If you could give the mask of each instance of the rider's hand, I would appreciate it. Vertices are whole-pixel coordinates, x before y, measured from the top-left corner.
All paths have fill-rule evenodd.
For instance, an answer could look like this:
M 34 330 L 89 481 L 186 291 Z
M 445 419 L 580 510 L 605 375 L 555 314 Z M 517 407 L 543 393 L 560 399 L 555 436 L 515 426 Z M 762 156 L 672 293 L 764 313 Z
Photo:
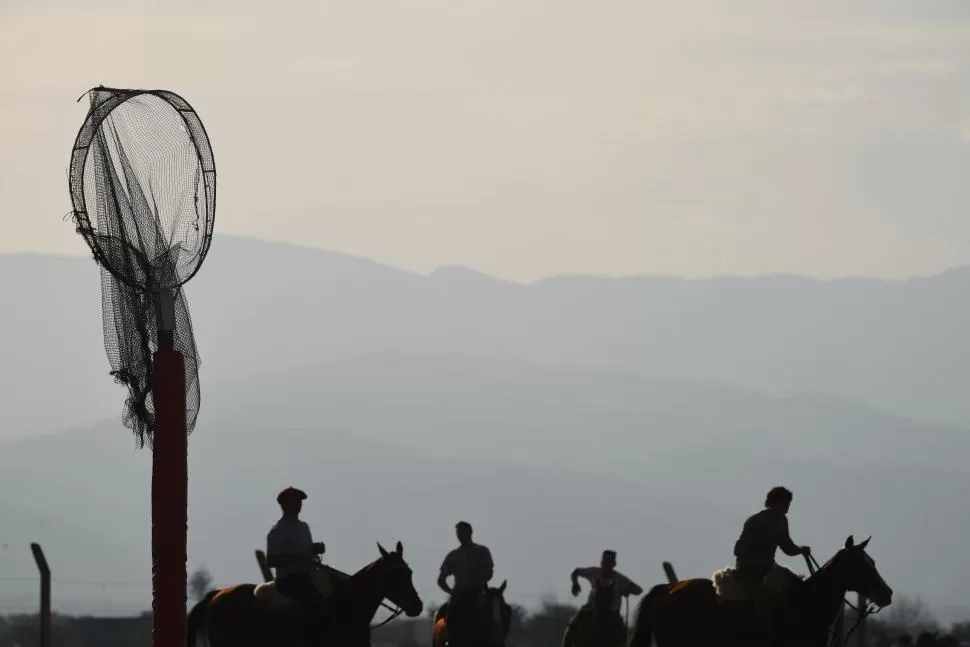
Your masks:
M 801 551 L 804 556 L 809 556 L 811 555 L 811 551 L 810 547 L 806 546 L 801 546 Z
M 325 553 L 325 544 L 322 542 L 314 542 L 312 546 L 314 554 L 321 554 Z
M 574 597 L 579 595 L 581 591 L 581 588 L 578 582 L 574 582 L 571 589 L 571 592 Z

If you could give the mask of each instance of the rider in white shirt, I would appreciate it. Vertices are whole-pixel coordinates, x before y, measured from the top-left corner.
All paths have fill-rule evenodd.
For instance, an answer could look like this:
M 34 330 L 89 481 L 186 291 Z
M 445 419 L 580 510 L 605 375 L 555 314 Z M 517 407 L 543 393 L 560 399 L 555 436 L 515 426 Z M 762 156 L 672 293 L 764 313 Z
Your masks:
M 600 566 L 583 567 L 574 569 L 571 574 L 573 596 L 579 595 L 581 589 L 578 579 L 582 578 L 587 580 L 592 586 L 586 603 L 570 622 L 568 630 L 573 630 L 578 622 L 587 618 L 594 612 L 598 592 L 605 587 L 612 587 L 612 597 L 610 605 L 610 610 L 613 616 L 613 627 L 616 634 L 616 640 L 620 643 L 625 635 L 625 627 L 620 611 L 623 598 L 630 595 L 639 595 L 643 593 L 643 589 L 623 574 L 615 570 L 616 562 L 616 552 L 611 550 L 605 550 L 602 555 Z

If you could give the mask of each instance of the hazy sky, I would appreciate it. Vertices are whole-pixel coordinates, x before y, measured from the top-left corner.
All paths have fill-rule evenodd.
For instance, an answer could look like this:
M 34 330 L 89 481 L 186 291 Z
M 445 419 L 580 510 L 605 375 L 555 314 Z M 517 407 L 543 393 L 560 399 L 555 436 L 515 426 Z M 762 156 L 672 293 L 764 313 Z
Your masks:
M 357 254 L 419 271 L 460 263 L 500 276 L 525 280 L 562 272 L 704 274 L 785 271 L 824 276 L 856 274 L 891 276 L 932 273 L 970 260 L 970 3 L 915 0 L 796 2 L 729 0 L 694 2 L 589 0 L 358 0 L 339 2 L 0 0 L 0 172 L 4 226 L 0 251 L 87 252 L 64 215 L 70 209 L 66 172 L 71 145 L 88 103 L 74 100 L 93 85 L 171 88 L 195 105 L 211 135 L 219 175 L 217 232 L 281 239 Z

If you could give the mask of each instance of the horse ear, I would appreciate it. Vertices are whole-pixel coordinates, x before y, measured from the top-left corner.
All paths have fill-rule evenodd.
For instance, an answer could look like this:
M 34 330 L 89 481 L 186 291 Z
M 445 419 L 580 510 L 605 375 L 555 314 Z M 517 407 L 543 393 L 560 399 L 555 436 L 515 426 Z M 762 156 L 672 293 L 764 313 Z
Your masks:
M 388 553 L 378 541 L 377 546 L 378 548 L 382 557 L 387 557 Z
M 871 536 L 870 536 L 860 544 L 858 546 L 859 549 L 864 550 L 867 546 L 871 540 Z
M 503 580 L 503 581 L 499 588 L 498 587 L 498 592 L 503 595 L 507 585 L 507 580 Z
M 398 556 L 402 556 L 403 554 L 403 546 L 402 544 L 399 540 L 396 545 L 396 552 Z
M 854 544 L 853 536 L 849 535 L 846 541 L 845 546 L 846 549 L 850 549 L 853 548 Z

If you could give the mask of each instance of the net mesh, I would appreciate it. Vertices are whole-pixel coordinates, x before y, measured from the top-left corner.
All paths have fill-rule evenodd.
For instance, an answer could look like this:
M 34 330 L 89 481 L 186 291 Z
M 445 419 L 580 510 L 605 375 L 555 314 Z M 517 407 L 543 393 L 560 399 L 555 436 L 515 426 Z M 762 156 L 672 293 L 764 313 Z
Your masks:
M 154 401 L 150 396 L 153 359 L 155 350 L 159 347 L 157 312 L 150 293 L 135 289 L 114 277 L 110 272 L 101 268 L 102 298 L 105 346 L 114 379 L 128 388 L 129 393 L 123 408 L 123 423 L 134 432 L 140 447 L 147 442 L 151 447 L 155 423 Z M 175 296 L 176 325 L 173 340 L 175 349 L 181 352 L 185 360 L 186 412 L 186 428 L 190 434 L 194 428 L 201 403 L 201 388 L 198 375 L 200 360 L 194 337 L 189 310 L 182 289 L 177 289 Z
M 153 356 L 160 346 L 159 319 L 155 298 L 159 290 L 174 293 L 175 317 L 173 347 L 185 357 L 186 429 L 192 433 L 202 399 L 198 373 L 200 361 L 182 285 L 198 270 L 211 242 L 214 208 L 214 168 L 207 138 L 192 108 L 177 96 L 166 92 L 144 93 L 98 89 L 91 94 L 92 107 L 76 141 L 71 167 L 71 188 L 78 231 L 84 236 L 101 267 L 104 339 L 113 377 L 130 391 L 123 410 L 124 423 L 135 433 L 139 445 L 152 444 L 155 421 L 151 391 Z

